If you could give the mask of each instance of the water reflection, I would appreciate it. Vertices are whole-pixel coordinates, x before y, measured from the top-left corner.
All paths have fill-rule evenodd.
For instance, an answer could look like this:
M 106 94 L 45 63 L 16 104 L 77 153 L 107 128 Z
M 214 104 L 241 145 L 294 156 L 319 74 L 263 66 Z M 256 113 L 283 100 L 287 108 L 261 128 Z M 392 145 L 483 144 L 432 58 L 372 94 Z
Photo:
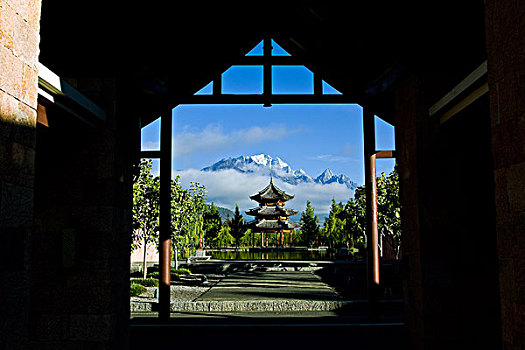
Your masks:
M 233 259 L 237 260 L 332 260 L 335 258 L 333 253 L 332 253 L 327 250 L 305 250 L 271 250 L 267 251 L 229 250 L 206 250 L 207 254 L 212 256 L 213 259 L 229 260 Z

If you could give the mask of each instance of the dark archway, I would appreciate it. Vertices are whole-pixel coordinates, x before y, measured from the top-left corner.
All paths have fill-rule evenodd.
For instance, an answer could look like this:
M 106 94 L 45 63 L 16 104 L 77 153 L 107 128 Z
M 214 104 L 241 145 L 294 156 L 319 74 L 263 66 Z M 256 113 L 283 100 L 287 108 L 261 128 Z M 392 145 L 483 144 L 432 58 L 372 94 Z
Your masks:
M 490 343 L 513 349 L 522 348 L 520 301 L 522 255 L 523 189 L 521 177 L 523 166 L 520 90 L 523 38 L 520 25 L 524 7 L 515 1 L 453 2 L 425 4 L 423 8 L 373 2 L 347 5 L 325 3 L 248 5 L 243 18 L 224 5 L 183 4 L 171 11 L 162 7 L 124 7 L 97 1 L 83 7 L 68 1 L 42 2 L 41 61 L 110 112 L 108 120 L 99 130 L 101 137 L 85 141 L 97 151 L 76 159 L 97 159 L 87 180 L 100 180 L 106 191 L 90 192 L 86 184 L 64 179 L 62 192 L 75 187 L 90 195 L 88 205 L 77 213 L 93 219 L 88 222 L 122 223 L 121 229 L 101 230 L 92 246 L 107 249 L 102 257 L 86 254 L 85 267 L 73 275 L 60 275 L 61 268 L 45 271 L 58 276 L 71 292 L 61 301 L 68 304 L 62 313 L 38 307 L 59 302 L 60 298 L 42 286 L 45 276 L 32 274 L 41 261 L 57 259 L 52 250 L 32 255 L 33 261 L 24 260 L 36 237 L 28 235 L 34 215 L 31 204 L 34 188 L 22 182 L 33 164 L 31 152 L 36 152 L 31 130 L 10 127 L 19 115 L 36 115 L 36 101 L 30 113 L 19 113 L 28 102 L 18 95 L 15 80 L 23 84 L 23 74 L 13 74 L 14 78 L 1 80 L 3 149 L 23 149 L 25 153 L 5 151 L 1 157 L 6 170 L 1 173 L 1 232 L 23 232 L 24 239 L 6 240 L 14 256 L 28 262 L 19 276 L 5 272 L 1 276 L 17 280 L 21 298 L 11 301 L 14 309 L 27 309 L 30 299 L 39 294 L 40 303 L 3 330 L 31 330 L 35 344 L 116 345 L 126 339 L 126 284 L 119 280 L 118 270 L 125 274 L 129 228 L 126 228 L 132 162 L 131 148 L 136 144 L 138 116 L 149 118 L 164 113 L 214 77 L 245 50 L 257 43 L 250 39 L 270 31 L 292 53 L 308 60 L 331 84 L 348 96 L 358 96 L 368 101 L 373 113 L 384 116 L 397 127 L 398 157 L 400 164 L 405 241 L 407 307 L 407 326 L 414 348 L 437 348 L 450 343 L 468 344 L 490 338 Z M 480 288 L 492 305 L 501 305 L 502 311 L 479 316 L 475 309 L 486 305 L 476 297 L 452 309 L 449 305 L 457 305 L 456 280 L 471 288 L 477 285 L 460 279 L 473 267 L 466 265 L 454 270 L 453 248 L 439 249 L 442 237 L 433 224 L 453 232 L 466 222 L 460 204 L 445 201 L 450 191 L 462 198 L 473 194 L 458 184 L 434 187 L 441 171 L 450 179 L 466 145 L 481 150 L 482 178 L 475 181 L 486 191 L 478 203 L 494 202 L 496 213 L 481 210 L 495 226 L 476 247 L 491 250 L 480 260 L 490 273 L 479 280 L 483 284 L 497 285 L 500 276 L 499 297 L 492 289 Z M 430 109 L 486 60 L 490 101 L 490 117 L 483 96 L 443 125 Z M 12 13 L 19 28 L 31 27 L 40 10 L 3 0 L 2 9 L 22 6 Z M 14 55 L 10 40 L 2 41 L 2 62 L 19 62 L 37 57 L 36 45 L 16 46 L 30 54 Z M 445 113 L 455 107 L 474 91 L 466 90 L 449 101 Z M 34 27 L 12 41 L 37 43 Z M 456 320 L 465 331 L 451 331 L 447 320 Z M 93 264 L 101 268 L 106 279 L 94 279 Z M 480 323 L 479 333 L 488 336 L 480 339 L 467 327 Z M 461 248 L 467 246 L 473 230 L 460 237 Z M 95 239 L 78 222 L 82 239 Z M 470 143 L 462 136 L 475 129 L 475 143 Z M 487 195 L 490 172 L 494 183 L 494 196 Z M 493 152 L 493 170 L 487 162 L 486 152 Z M 48 210 L 60 205 L 49 197 Z M 3 27 L 14 28 L 12 21 L 1 21 Z M 47 242 L 58 249 L 63 241 Z M 28 167 L 20 167 L 19 159 L 26 159 Z M 80 173 L 84 168 L 80 161 L 75 167 Z M 95 311 L 93 304 L 109 306 Z M 63 216 L 73 213 L 64 205 Z M 501 327 L 493 324 L 494 313 Z M 486 130 L 489 116 L 491 136 Z M 498 248 L 497 264 L 492 259 Z M 441 288 L 439 293 L 431 290 L 437 285 Z M 32 78 L 32 91 L 38 87 Z M 474 116 L 484 119 L 478 125 Z M 498 247 L 492 240 L 497 233 Z M 77 303 L 81 291 L 83 303 Z

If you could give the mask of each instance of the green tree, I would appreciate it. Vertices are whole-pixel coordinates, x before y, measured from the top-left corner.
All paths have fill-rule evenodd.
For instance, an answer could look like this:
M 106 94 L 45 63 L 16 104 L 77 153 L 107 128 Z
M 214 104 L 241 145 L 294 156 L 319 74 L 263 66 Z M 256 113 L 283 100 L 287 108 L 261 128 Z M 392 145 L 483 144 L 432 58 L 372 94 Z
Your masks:
M 365 204 L 365 194 L 364 187 L 358 187 L 355 191 L 354 198 L 351 198 L 346 204 L 342 212 L 339 213 L 339 217 L 344 221 L 344 230 L 343 245 L 349 247 L 353 247 L 363 252 L 366 247 L 366 240 L 365 229 L 366 225 Z
M 387 177 L 383 172 L 376 180 L 377 184 L 378 224 L 378 231 L 382 240 L 388 241 L 393 249 L 395 259 L 399 257 L 401 242 L 400 210 L 399 193 L 399 177 L 396 167 Z M 339 215 L 345 222 L 344 232 L 348 235 L 350 246 L 354 246 L 364 250 L 367 244 L 365 232 L 366 222 L 366 194 L 364 186 L 360 186 L 355 190 L 354 197 L 347 202 L 343 211 Z
M 151 172 L 152 168 L 152 160 L 141 160 L 139 167 L 139 175 L 134 179 L 133 188 L 133 206 L 132 210 L 133 224 L 133 229 L 131 249 L 132 252 L 142 245 L 143 249 L 143 277 L 146 278 L 147 269 L 146 262 L 147 245 L 158 241 L 159 219 L 159 210 L 160 184 L 159 177 L 154 177 Z
M 231 234 L 235 240 L 236 249 L 239 245 L 239 241 L 243 234 L 245 230 L 244 229 L 244 219 L 242 215 L 240 213 L 238 205 L 237 206 L 236 204 L 234 217 L 231 220 L 230 226 L 231 230 Z
M 315 215 L 315 210 L 311 205 L 310 201 L 306 201 L 306 210 L 301 213 L 301 217 L 300 221 L 303 241 L 310 246 L 314 245 L 319 236 L 319 228 L 318 219 Z
M 332 204 L 330 210 L 329 216 L 325 219 L 324 226 L 321 232 L 322 237 L 329 247 L 334 248 L 343 245 L 346 240 L 345 231 L 345 218 L 341 214 L 344 209 L 344 205 L 341 203 L 336 203 L 335 199 L 332 199 Z
M 192 182 L 189 189 L 183 189 L 180 183 L 180 178 L 178 175 L 171 183 L 171 213 L 172 215 L 171 228 L 172 248 L 175 261 L 175 267 L 178 268 L 178 252 L 187 248 L 196 245 L 198 241 L 200 232 L 202 228 L 202 218 L 204 211 L 206 194 L 205 187 L 197 183 Z
M 383 173 L 377 179 L 377 185 L 378 225 L 378 230 L 380 235 L 384 241 L 388 241 L 393 250 L 394 258 L 398 260 L 400 251 L 401 241 L 400 205 L 399 196 L 399 178 L 397 168 L 387 176 Z
M 225 225 L 223 226 L 222 226 L 217 235 L 213 240 L 214 247 L 215 246 L 220 248 L 225 247 L 231 247 L 235 241 L 234 237 L 231 234 L 231 229 L 229 226 Z
M 292 245 L 297 246 L 299 246 L 308 245 L 308 244 L 304 239 L 303 233 L 301 229 L 296 229 L 293 231 L 292 238 Z
M 245 246 L 250 246 L 255 247 L 258 241 L 259 243 L 261 239 L 261 234 L 256 232 L 254 232 L 250 229 L 246 229 L 243 233 L 243 234 L 239 241 L 240 241 L 240 245 Z
M 222 227 L 222 223 L 217 206 L 213 202 L 208 209 L 204 214 L 204 219 L 203 228 L 205 232 L 206 241 L 213 243 L 216 239 Z
M 207 208 L 206 201 L 207 194 L 206 187 L 195 182 L 191 182 L 191 186 L 188 190 L 190 194 L 191 198 L 191 205 L 193 209 L 191 213 L 191 219 L 189 229 L 189 234 L 192 238 L 189 243 L 192 248 L 200 244 L 200 239 L 204 236 L 203 228 L 204 218 L 204 214 Z

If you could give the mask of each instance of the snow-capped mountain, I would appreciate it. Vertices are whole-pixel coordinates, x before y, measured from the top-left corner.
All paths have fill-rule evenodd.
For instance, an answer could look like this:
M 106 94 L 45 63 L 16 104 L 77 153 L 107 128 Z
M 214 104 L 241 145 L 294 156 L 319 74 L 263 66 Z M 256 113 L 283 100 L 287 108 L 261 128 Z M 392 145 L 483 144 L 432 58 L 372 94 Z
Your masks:
M 297 170 L 293 170 L 291 166 L 278 157 L 274 158 L 265 154 L 251 156 L 240 156 L 236 158 L 225 158 L 208 167 L 203 168 L 202 171 L 217 171 L 231 169 L 244 173 L 255 173 L 268 176 L 272 175 L 273 177 L 293 185 L 301 183 L 309 183 L 328 184 L 336 182 L 344 185 L 353 190 L 358 185 L 345 175 L 336 175 L 328 168 L 319 176 L 315 180 L 302 169 Z
M 345 184 L 348 188 L 353 189 L 357 188 L 357 184 L 350 179 L 350 178 L 343 174 L 337 175 L 333 174 L 333 173 L 330 169 L 326 169 L 322 174 L 318 176 L 315 180 L 316 183 L 327 184 L 333 183 L 336 182 L 341 184 Z

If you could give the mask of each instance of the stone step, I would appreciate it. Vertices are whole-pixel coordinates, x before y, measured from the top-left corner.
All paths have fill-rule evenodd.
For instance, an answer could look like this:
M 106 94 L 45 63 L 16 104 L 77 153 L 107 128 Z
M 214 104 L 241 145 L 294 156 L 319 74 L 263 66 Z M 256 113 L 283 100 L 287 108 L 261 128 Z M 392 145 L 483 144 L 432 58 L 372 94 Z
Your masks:
M 170 308 L 171 312 L 265 312 L 293 312 L 316 311 L 330 311 L 354 309 L 366 307 L 366 301 L 362 300 L 344 300 L 334 301 L 312 300 L 245 300 L 241 301 L 176 301 L 171 303 Z M 153 302 L 131 302 L 131 312 L 152 312 L 158 310 L 158 304 Z

